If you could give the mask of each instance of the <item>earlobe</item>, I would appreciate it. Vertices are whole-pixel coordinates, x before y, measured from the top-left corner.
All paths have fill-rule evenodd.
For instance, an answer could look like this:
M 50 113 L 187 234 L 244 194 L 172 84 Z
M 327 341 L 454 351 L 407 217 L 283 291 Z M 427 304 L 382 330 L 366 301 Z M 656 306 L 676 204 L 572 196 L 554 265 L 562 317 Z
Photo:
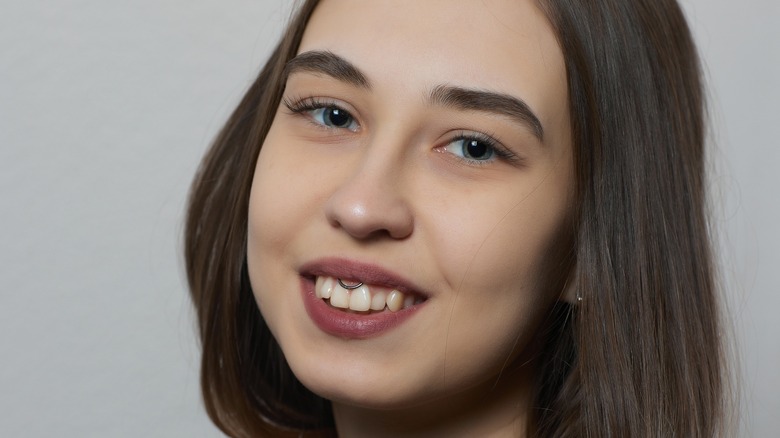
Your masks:
M 564 285 L 560 295 L 559 300 L 575 306 L 581 303 L 583 299 L 581 293 L 578 283 L 575 279 L 577 270 L 576 261 L 575 264 L 572 268 Z
M 567 285 L 562 292 L 560 299 L 565 302 L 572 305 L 577 305 L 581 303 L 582 297 L 580 293 L 577 288 L 573 287 L 574 282 L 572 282 L 567 284 Z

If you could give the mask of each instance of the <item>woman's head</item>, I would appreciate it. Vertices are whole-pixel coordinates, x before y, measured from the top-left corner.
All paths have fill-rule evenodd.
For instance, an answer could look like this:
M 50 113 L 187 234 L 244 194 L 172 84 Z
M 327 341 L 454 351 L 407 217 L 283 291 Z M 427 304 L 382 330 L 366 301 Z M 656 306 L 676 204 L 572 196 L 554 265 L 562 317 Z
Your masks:
M 492 388 L 501 371 L 521 353 L 559 293 L 548 284 L 552 273 L 561 276 L 559 237 L 567 225 L 572 204 L 573 171 L 563 59 L 549 24 L 532 4 L 514 1 L 465 3 L 447 10 L 446 1 L 408 2 L 323 1 L 311 17 L 295 58 L 287 63 L 285 92 L 260 152 L 249 203 L 248 272 L 261 312 L 296 376 L 312 391 L 331 400 L 385 409 L 414 406 L 483 385 Z M 367 316 L 332 311 L 339 301 L 336 297 L 305 305 L 318 279 L 342 278 L 365 283 L 365 302 L 397 289 L 417 304 L 398 312 L 382 309 Z M 480 29 L 478 37 L 452 29 Z M 352 308 L 364 310 L 354 298 Z
M 662 401 L 663 392 L 674 391 L 676 401 L 705 415 L 717 406 L 717 321 L 693 324 L 681 319 L 693 304 L 715 317 L 705 223 L 703 218 L 701 97 L 695 53 L 677 4 L 608 2 L 372 2 L 330 0 L 304 3 L 277 49 L 214 144 L 194 184 L 187 226 L 188 275 L 199 318 L 204 351 L 202 385 L 211 417 L 233 434 L 269 431 L 273 424 L 294 428 L 323 428 L 332 425 L 329 403 L 383 410 L 435 405 L 446 398 L 452 410 L 496 407 L 486 401 L 508 398 L 528 426 L 549 434 L 605 429 L 617 434 L 641 432 L 677 407 Z M 365 286 L 324 300 L 315 294 L 340 280 Z M 708 396 L 686 394 L 695 380 L 709 379 Z M 704 354 L 714 362 L 706 368 L 674 361 Z M 383 298 L 389 309 L 365 311 L 360 307 Z M 575 293 L 586 298 L 575 315 L 572 311 Z M 683 423 L 674 421 L 651 430 L 679 429 Z

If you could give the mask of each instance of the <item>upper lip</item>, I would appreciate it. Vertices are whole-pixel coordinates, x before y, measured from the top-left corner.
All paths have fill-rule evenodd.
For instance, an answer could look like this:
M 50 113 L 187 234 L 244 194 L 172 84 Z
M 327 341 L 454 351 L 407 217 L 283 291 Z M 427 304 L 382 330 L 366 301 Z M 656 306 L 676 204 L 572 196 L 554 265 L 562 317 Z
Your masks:
M 299 269 L 299 273 L 304 276 L 328 276 L 345 280 L 356 280 L 368 285 L 376 285 L 396 289 L 403 293 L 420 295 L 424 297 L 429 296 L 426 292 L 411 281 L 396 273 L 377 265 L 338 257 L 327 257 L 313 260 L 302 265 Z

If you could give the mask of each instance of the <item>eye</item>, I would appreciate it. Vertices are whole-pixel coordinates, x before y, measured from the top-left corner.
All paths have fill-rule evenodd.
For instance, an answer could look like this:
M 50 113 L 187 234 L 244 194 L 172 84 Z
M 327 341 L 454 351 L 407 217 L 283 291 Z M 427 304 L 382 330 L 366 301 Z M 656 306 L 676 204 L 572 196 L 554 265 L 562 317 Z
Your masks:
M 316 98 L 306 98 L 294 101 L 286 99 L 284 101 L 285 106 L 291 111 L 291 113 L 304 116 L 317 125 L 335 129 L 346 129 L 353 132 L 357 132 L 360 126 L 350 112 L 331 102 L 323 102 Z
M 502 161 L 517 167 L 524 167 L 524 160 L 513 151 L 502 144 L 491 136 L 480 133 L 470 133 L 462 132 L 458 136 L 451 140 L 445 146 L 438 148 L 439 151 L 446 152 L 455 156 L 459 159 L 467 164 L 475 166 L 486 165 L 500 161 Z
M 317 108 L 308 110 L 308 113 L 312 120 L 316 123 L 330 127 L 347 129 L 354 132 L 358 130 L 358 125 L 353 116 L 347 111 L 335 106 L 326 106 L 328 107 Z
M 498 154 L 492 142 L 486 140 L 473 137 L 461 137 L 452 141 L 444 147 L 446 151 L 469 161 L 490 161 Z

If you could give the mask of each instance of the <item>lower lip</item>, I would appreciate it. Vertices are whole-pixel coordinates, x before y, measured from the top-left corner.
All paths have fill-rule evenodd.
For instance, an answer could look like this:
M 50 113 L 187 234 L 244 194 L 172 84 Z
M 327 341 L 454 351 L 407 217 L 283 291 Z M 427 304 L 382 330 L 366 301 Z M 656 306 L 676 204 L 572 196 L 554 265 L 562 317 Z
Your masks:
M 399 326 L 415 314 L 424 303 L 419 304 L 394 312 L 387 310 L 380 312 L 368 314 L 361 314 L 351 313 L 334 308 L 321 299 L 316 297 L 314 291 L 314 283 L 312 279 L 301 277 L 301 289 L 304 303 L 307 313 L 314 323 L 324 332 L 334 336 L 352 339 L 365 339 L 381 335 Z

